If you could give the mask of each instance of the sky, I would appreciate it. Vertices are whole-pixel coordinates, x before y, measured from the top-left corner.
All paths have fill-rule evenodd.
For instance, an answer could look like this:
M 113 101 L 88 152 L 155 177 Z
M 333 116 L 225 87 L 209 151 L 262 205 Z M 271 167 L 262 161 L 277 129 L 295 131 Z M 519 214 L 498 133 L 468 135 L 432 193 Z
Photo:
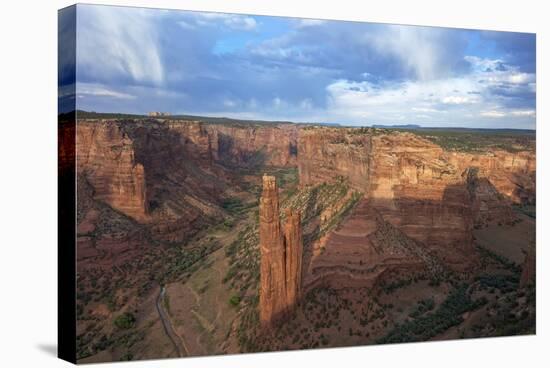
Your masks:
M 536 120 L 536 40 L 534 34 L 291 18 L 88 5 L 78 5 L 76 13 L 76 101 L 78 109 L 101 112 L 117 112 L 143 114 L 152 111 L 249 119 L 336 123 L 360 126 L 406 124 L 417 124 L 422 126 L 535 129 Z M 61 92 L 74 87 L 74 80 L 61 86 Z

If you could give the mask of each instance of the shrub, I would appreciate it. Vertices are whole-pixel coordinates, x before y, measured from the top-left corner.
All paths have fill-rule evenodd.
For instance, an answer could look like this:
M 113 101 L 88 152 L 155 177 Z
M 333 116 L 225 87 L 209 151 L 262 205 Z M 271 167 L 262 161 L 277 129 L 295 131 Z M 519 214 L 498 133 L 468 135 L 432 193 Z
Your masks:
M 234 295 L 229 299 L 229 303 L 234 306 L 237 306 L 239 304 L 241 299 L 240 298 L 238 295 Z
M 127 329 L 132 328 L 135 324 L 136 320 L 133 314 L 127 312 L 123 314 L 118 316 L 114 321 L 115 326 L 121 329 Z
M 377 340 L 378 343 L 394 343 L 416 341 L 425 341 L 445 331 L 451 327 L 456 326 L 463 322 L 461 314 L 477 309 L 488 302 L 484 297 L 476 300 L 472 300 L 467 292 L 468 288 L 464 283 L 455 288 L 441 305 L 434 311 L 423 315 L 411 321 L 406 322 L 401 325 L 397 326 L 385 336 Z M 434 307 L 426 299 L 423 304 L 423 310 L 427 307 Z

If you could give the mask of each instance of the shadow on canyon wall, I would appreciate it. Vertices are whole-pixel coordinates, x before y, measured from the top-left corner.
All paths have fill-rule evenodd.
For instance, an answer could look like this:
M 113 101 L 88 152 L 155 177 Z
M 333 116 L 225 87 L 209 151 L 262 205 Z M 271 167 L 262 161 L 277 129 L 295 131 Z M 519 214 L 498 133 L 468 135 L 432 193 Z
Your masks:
M 153 122 L 151 124 L 137 126 L 133 123 L 121 123 L 121 129 L 132 139 L 136 162 L 143 165 L 145 174 L 146 194 L 149 210 L 153 212 L 169 203 L 177 210 L 179 201 L 185 202 L 185 196 L 191 194 L 196 197 L 218 203 L 220 190 L 225 184 L 223 177 L 217 176 L 205 169 L 213 163 L 209 152 L 205 153 L 193 142 L 185 138 L 167 126 Z
M 376 214 L 380 222 L 386 223 L 400 233 L 401 239 L 408 239 L 420 250 L 413 256 L 419 256 L 431 270 L 435 263 L 438 270 L 448 269 L 462 271 L 475 268 L 478 263 L 478 256 L 473 243 L 473 230 L 477 227 L 482 227 L 492 224 L 505 225 L 513 223 L 515 217 L 511 207 L 512 201 L 497 190 L 495 186 L 486 178 L 479 178 L 475 169 L 463 182 L 449 185 L 444 188 L 440 200 L 417 199 L 413 197 L 381 198 L 365 197 L 359 203 L 366 201 L 371 209 L 370 215 Z M 305 280 L 312 265 L 314 243 L 320 238 L 320 214 L 314 214 L 314 227 L 304 235 L 303 271 L 301 280 Z M 357 206 L 348 213 L 332 231 L 338 231 L 357 210 Z M 314 212 L 313 205 L 317 198 L 314 194 L 303 218 L 308 219 L 308 211 Z M 364 242 L 370 242 L 369 236 L 365 236 Z M 383 248 L 377 252 L 384 252 Z

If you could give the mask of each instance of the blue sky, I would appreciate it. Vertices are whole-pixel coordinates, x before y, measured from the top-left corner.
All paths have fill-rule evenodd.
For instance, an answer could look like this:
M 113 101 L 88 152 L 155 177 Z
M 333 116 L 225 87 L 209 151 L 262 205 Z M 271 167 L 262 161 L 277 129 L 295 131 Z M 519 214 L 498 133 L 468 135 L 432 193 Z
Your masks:
M 535 96 L 535 34 L 527 34 L 305 19 L 85 5 L 77 5 L 77 72 L 76 95 L 78 109 L 102 112 L 146 113 L 152 111 L 254 119 L 329 122 L 353 125 L 389 124 L 417 124 L 425 126 L 452 126 L 498 128 L 535 128 L 536 115 Z

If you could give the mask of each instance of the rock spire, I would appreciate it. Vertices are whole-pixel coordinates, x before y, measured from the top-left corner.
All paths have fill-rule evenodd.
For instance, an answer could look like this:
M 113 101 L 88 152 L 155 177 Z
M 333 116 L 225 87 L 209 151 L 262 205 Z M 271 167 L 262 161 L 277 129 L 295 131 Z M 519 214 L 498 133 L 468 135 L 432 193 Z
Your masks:
M 260 318 L 262 325 L 266 326 L 285 315 L 299 299 L 301 286 L 302 240 L 301 215 L 299 211 L 289 209 L 285 210 L 286 220 L 282 228 L 279 218 L 279 209 L 278 190 L 275 177 L 263 174 L 263 192 L 260 200 L 259 215 L 259 226 L 261 262 L 260 267 Z

